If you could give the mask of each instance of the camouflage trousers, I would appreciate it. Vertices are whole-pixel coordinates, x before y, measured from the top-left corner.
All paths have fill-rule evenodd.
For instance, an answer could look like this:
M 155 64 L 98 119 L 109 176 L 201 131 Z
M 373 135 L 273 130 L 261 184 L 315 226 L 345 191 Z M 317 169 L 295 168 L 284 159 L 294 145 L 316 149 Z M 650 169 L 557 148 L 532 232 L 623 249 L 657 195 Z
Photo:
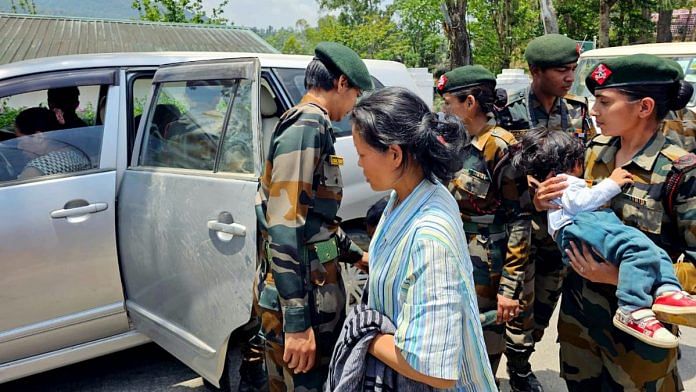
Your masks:
M 521 303 L 522 310 L 518 316 L 507 324 L 505 340 L 506 340 L 506 348 L 505 352 L 509 364 L 515 360 L 523 364 L 527 363 L 536 343 L 542 339 L 545 329 L 549 326 L 550 320 L 561 293 L 563 278 L 567 272 L 567 267 L 564 266 L 559 248 L 547 230 L 546 214 L 534 214 L 530 258 L 525 273 Z
M 612 319 L 618 306 L 615 294 L 616 287 L 591 283 L 571 271 L 564 284 L 558 327 L 558 336 L 560 344 L 561 377 L 565 380 L 569 391 L 628 391 L 673 392 L 683 390 L 677 370 L 677 349 L 663 349 L 648 345 L 613 327 Z
M 488 233 L 484 226 L 479 226 L 480 233 L 473 233 L 467 232 L 468 247 L 472 262 L 475 286 L 479 311 L 481 313 L 497 309 L 497 297 L 503 264 L 505 260 L 507 244 L 507 236 L 506 232 L 498 233 Z M 505 324 L 493 324 L 483 327 L 483 335 L 489 360 L 494 374 L 497 370 L 500 360 L 505 349 Z
M 283 360 L 284 344 L 283 316 L 277 300 L 273 307 L 266 303 L 259 303 L 258 299 L 261 293 L 270 287 L 272 292 L 276 292 L 272 272 L 263 273 L 263 268 L 259 268 L 259 272 L 255 285 L 254 302 L 261 321 L 261 331 L 265 339 L 265 357 L 270 391 L 321 391 L 328 375 L 330 359 L 345 318 L 345 306 L 346 296 L 338 262 L 334 260 L 326 263 L 312 263 L 310 307 L 312 312 L 312 322 L 316 343 L 316 355 L 314 367 L 308 373 L 294 374 Z

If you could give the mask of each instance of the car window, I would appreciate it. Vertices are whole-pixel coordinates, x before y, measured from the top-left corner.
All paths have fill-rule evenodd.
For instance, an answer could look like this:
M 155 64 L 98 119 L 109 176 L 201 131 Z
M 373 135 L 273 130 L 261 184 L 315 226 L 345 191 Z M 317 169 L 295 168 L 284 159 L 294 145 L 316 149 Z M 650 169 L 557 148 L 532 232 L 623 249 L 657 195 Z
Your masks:
M 287 92 L 292 100 L 293 104 L 298 104 L 306 92 L 304 85 L 304 69 L 290 68 L 278 68 L 276 70 Z M 348 115 L 338 122 L 333 122 L 334 132 L 337 137 L 346 136 L 351 134 L 350 116 Z M 379 80 L 374 77 L 371 77 L 376 90 L 385 87 Z
M 91 85 L 93 86 L 76 86 L 33 91 L 0 98 L 0 183 L 15 180 L 28 180 L 69 173 L 78 173 L 99 168 L 106 107 L 106 94 L 108 86 Z
M 205 80 L 190 82 L 166 82 L 159 85 L 155 91 L 154 108 L 148 116 L 140 161 L 139 165 L 211 171 L 222 171 L 240 173 L 253 173 L 251 91 L 252 82 L 245 80 Z M 223 133 L 228 108 L 230 113 L 227 127 Z

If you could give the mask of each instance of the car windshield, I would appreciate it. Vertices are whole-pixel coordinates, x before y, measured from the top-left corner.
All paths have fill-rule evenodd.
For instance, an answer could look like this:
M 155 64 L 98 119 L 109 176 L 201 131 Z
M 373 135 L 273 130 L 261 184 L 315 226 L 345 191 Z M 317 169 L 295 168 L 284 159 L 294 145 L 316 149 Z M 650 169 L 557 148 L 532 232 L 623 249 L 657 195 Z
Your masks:
M 580 58 L 576 71 L 575 80 L 571 88 L 570 93 L 575 95 L 588 97 L 591 101 L 594 99 L 585 84 L 585 79 L 595 65 L 604 60 L 604 58 L 592 57 Z M 667 56 L 677 62 L 681 65 L 685 75 L 685 80 L 691 83 L 696 88 L 696 55 L 692 56 L 683 55 L 681 56 Z M 687 106 L 692 107 L 696 106 L 696 94 L 694 94 Z

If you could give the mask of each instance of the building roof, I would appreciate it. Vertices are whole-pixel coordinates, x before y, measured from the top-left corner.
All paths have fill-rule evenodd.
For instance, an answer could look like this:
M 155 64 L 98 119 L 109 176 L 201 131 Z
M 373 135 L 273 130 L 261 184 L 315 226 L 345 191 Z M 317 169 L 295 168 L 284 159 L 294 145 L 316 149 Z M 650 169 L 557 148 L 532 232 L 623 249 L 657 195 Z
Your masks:
M 74 54 L 161 51 L 184 51 L 277 53 L 278 51 L 251 30 L 237 27 L 200 24 L 178 24 L 120 20 L 24 15 L 0 13 L 0 58 L 0 65 L 23 60 L 45 57 Z

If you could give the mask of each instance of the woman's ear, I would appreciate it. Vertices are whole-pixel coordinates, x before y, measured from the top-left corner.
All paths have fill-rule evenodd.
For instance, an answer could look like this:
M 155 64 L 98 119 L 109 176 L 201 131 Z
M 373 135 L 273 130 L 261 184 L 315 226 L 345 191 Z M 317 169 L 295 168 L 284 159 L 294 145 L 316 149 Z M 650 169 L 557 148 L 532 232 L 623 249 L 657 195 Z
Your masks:
M 647 118 L 653 115 L 656 107 L 654 98 L 647 97 L 640 100 L 639 112 L 638 114 L 640 118 Z
M 470 95 L 469 94 L 466 98 L 466 102 L 468 107 L 470 108 L 473 107 L 476 102 L 474 96 Z
M 348 80 L 346 76 L 342 74 L 343 75 L 340 75 L 337 81 L 337 89 L 339 92 L 343 92 L 351 88 Z
M 400 167 L 403 159 L 403 150 L 399 145 L 393 144 L 388 147 L 387 154 L 390 162 L 393 166 L 394 169 Z

